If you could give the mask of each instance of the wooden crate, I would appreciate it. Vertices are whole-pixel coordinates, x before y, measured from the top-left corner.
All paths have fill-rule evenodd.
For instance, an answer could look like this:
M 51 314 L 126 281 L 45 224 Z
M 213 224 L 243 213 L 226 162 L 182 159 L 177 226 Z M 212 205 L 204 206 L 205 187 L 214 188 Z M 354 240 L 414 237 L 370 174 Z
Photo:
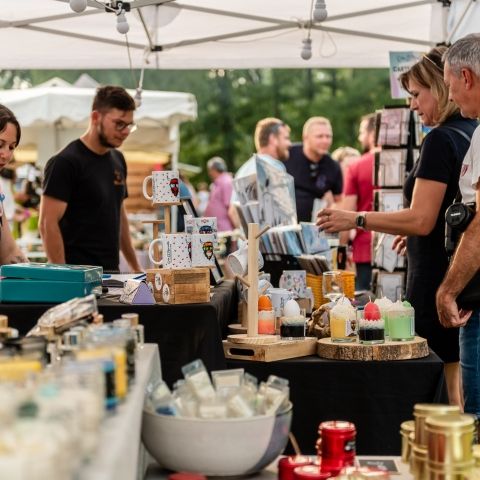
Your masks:
M 268 344 L 258 344 L 236 343 L 224 340 L 223 343 L 224 354 L 227 359 L 235 359 L 268 362 L 311 355 L 315 355 L 317 348 L 317 341 L 316 337 L 307 337 L 303 340 L 295 341 L 286 340 Z
M 205 303 L 210 301 L 210 272 L 208 267 L 195 267 L 197 268 L 175 270 L 171 269 L 150 269 L 146 271 L 147 277 L 147 283 L 153 291 L 156 303 L 174 304 Z

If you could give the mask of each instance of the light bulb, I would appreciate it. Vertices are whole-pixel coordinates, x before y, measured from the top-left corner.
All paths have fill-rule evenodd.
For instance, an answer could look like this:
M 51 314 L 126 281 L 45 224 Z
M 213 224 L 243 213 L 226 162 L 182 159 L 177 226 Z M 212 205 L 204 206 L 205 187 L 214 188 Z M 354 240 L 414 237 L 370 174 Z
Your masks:
M 312 56 L 312 41 L 310 38 L 306 38 L 302 40 L 302 44 L 303 44 L 301 52 L 301 58 L 305 60 L 309 60 Z
M 129 25 L 126 18 L 124 9 L 117 16 L 117 30 L 120 34 L 124 34 L 128 33 L 129 29 Z
M 142 90 L 140 87 L 136 89 L 136 92 L 134 96 L 134 101 L 137 108 L 141 106 L 142 102 Z
M 87 5 L 87 0 L 70 0 L 69 3 L 70 7 L 74 12 L 79 13 L 83 12 L 86 9 Z
M 324 21 L 327 17 L 328 14 L 326 8 L 325 0 L 316 0 L 316 1 L 313 13 L 313 18 L 315 22 L 320 22 Z

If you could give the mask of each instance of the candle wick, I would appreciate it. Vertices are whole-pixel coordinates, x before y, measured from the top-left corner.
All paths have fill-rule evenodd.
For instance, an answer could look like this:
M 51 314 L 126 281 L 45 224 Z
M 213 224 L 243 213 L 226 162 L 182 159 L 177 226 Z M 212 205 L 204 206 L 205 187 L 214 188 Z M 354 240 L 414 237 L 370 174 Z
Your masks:
M 297 441 L 295 437 L 292 432 L 289 432 L 289 439 L 291 443 L 296 455 L 299 456 L 301 456 L 302 455 Z

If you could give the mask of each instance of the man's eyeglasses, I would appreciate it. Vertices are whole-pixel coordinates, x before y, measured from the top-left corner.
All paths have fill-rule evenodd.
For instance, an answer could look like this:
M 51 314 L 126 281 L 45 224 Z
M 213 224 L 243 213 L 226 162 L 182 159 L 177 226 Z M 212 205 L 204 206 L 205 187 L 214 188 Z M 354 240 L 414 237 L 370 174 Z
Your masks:
M 133 123 L 127 123 L 120 120 L 113 120 L 113 122 L 115 126 L 115 130 L 121 132 L 119 131 L 123 131 L 128 128 L 128 132 L 131 133 L 137 130 L 137 124 Z

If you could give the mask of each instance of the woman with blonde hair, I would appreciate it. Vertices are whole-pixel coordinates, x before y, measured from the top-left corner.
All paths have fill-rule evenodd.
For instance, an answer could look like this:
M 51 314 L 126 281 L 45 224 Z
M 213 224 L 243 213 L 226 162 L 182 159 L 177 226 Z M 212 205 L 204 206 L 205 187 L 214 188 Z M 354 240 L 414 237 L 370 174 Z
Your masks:
M 346 174 L 348 167 L 352 162 L 354 160 L 360 158 L 361 154 L 358 150 L 352 147 L 348 146 L 343 146 L 336 149 L 332 152 L 331 157 L 340 164 L 342 170 L 342 174 L 345 181 Z
M 398 251 L 407 250 L 408 268 L 406 297 L 415 308 L 415 325 L 417 333 L 428 340 L 429 345 L 445 363 L 445 374 L 450 403 L 464 407 L 460 386 L 459 349 L 458 329 L 445 329 L 440 325 L 435 304 L 435 294 L 447 270 L 448 259 L 444 246 L 444 212 L 454 200 L 458 191 L 458 184 L 462 162 L 470 143 L 470 139 L 477 125 L 476 121 L 461 117 L 457 106 L 448 100 L 448 90 L 443 81 L 443 66 L 442 57 L 446 47 L 435 47 L 400 78 L 402 85 L 411 95 L 410 108 L 417 112 L 423 124 L 434 128 L 425 136 L 421 146 L 419 158 L 405 181 L 404 194 L 408 204 L 406 208 L 395 212 L 355 212 L 327 209 L 319 210 L 317 223 L 328 232 L 344 231 L 359 225 L 368 230 L 399 235 L 394 243 Z

